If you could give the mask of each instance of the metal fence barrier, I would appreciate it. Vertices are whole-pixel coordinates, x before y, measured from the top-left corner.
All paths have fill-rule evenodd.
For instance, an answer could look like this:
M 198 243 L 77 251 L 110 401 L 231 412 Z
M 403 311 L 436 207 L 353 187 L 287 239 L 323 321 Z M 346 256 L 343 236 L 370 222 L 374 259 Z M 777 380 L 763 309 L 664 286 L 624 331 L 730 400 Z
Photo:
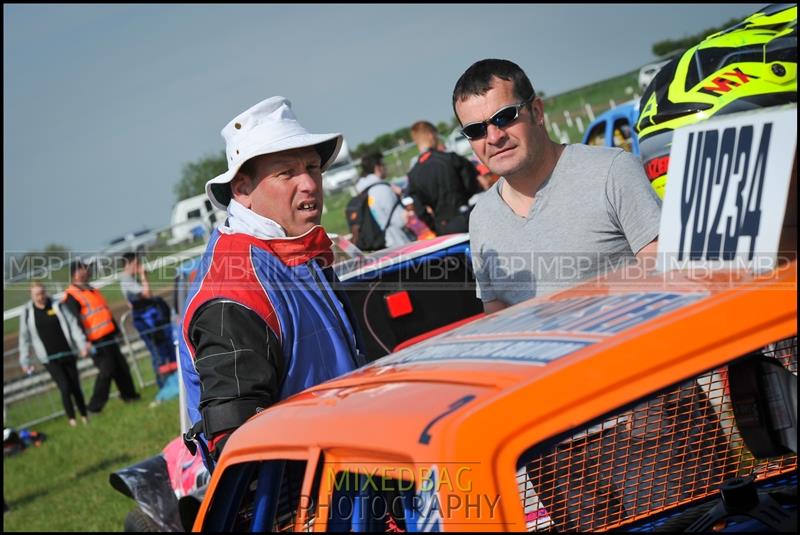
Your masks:
M 5 384 L 3 388 L 4 427 L 25 428 L 65 415 L 61 400 L 60 393 L 50 375 L 37 360 L 37 371 L 30 375 Z M 120 329 L 122 336 L 121 350 L 131 370 L 131 374 L 140 390 L 155 383 L 155 374 L 152 369 L 150 353 L 138 331 L 133 336 L 128 330 L 130 310 L 120 318 Z M 88 402 L 93 384 L 91 380 L 99 373 L 91 358 L 80 358 L 77 362 L 82 391 Z M 7 357 L 19 353 L 18 348 L 4 352 L 4 368 L 13 366 Z M 172 329 L 174 325 L 170 323 L 160 328 Z M 120 396 L 117 391 L 112 391 L 111 398 Z M 141 368 L 144 362 L 144 372 Z M 4 375 L 8 372 L 4 369 Z

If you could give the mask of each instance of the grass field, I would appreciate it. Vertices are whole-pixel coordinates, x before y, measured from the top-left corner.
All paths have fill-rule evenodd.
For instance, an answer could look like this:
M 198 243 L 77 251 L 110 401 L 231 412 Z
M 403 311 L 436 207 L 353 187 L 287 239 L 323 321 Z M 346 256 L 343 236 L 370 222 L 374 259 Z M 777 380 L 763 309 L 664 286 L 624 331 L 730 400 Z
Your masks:
M 590 119 L 586 112 L 586 105 L 589 105 L 596 116 L 610 108 L 610 100 L 614 100 L 617 105 L 633 98 L 636 93 L 638 71 L 633 71 L 605 80 L 596 82 L 558 95 L 549 96 L 544 99 L 544 109 L 548 116 L 551 124 L 557 124 L 561 132 L 565 132 L 572 144 L 581 142 L 584 130 L 588 127 Z M 583 124 L 583 130 L 579 129 L 577 121 L 573 121 L 571 126 L 566 120 L 564 112 L 570 112 L 572 118 L 581 117 Z M 552 130 L 551 137 L 558 141 Z
M 332 194 L 325 195 L 324 204 L 326 210 L 322 217 L 322 224 L 328 233 L 344 234 L 350 233 L 345 217 L 345 208 L 351 197 L 348 191 L 343 191 Z
M 17 427 L 28 422 L 43 420 L 63 410 L 59 392 L 52 381 L 50 389 L 25 399 L 4 404 L 4 422 L 6 426 Z M 138 389 L 140 384 L 139 376 L 145 385 L 154 381 L 154 376 L 150 355 L 144 348 L 136 354 L 133 364 L 128 358 L 134 383 Z M 87 372 L 83 371 L 81 375 L 81 384 L 84 397 L 87 402 L 90 398 L 95 380 L 95 375 L 86 376 Z M 36 364 L 36 372 L 45 372 L 40 364 Z M 120 347 L 125 347 L 120 339 Z M 90 366 L 90 370 L 97 369 Z
M 385 158 L 385 162 L 387 169 L 387 176 L 391 178 L 396 177 L 401 177 L 406 175 L 409 169 L 411 160 L 420 153 L 415 145 L 411 147 L 393 154 Z
M 124 518 L 135 502 L 112 489 L 108 481 L 110 472 L 158 454 L 167 443 L 179 434 L 178 399 L 149 408 L 147 403 L 155 397 L 155 385 L 143 389 L 141 401 L 127 405 L 118 399 L 111 399 L 102 413 L 92 417 L 88 426 L 69 427 L 64 417 L 33 427 L 47 435 L 47 440 L 39 447 L 32 447 L 17 455 L 4 459 L 4 497 L 11 510 L 4 515 L 3 531 L 122 531 Z

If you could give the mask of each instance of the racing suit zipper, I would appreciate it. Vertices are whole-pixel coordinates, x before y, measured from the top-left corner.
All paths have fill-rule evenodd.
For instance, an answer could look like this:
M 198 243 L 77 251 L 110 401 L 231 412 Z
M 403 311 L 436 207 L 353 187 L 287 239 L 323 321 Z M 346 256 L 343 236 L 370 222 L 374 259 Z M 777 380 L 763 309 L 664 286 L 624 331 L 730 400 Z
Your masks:
M 358 361 L 355 357 L 357 350 L 355 347 L 355 342 L 348 334 L 345 322 L 342 318 L 343 311 L 338 308 L 334 302 L 330 294 L 329 289 L 320 279 L 325 277 L 316 271 L 320 269 L 316 261 L 312 259 L 306 265 L 317 287 L 325 297 L 325 299 L 337 320 L 341 332 L 345 339 L 347 339 L 351 350 L 351 357 L 355 368 L 359 367 Z

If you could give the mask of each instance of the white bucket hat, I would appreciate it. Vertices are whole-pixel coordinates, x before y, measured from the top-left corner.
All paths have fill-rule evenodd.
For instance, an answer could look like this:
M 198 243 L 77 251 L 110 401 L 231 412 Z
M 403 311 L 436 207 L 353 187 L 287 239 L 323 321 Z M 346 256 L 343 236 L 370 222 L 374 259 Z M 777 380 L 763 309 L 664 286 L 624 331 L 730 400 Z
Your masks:
M 321 158 L 321 170 L 325 171 L 334 161 L 342 146 L 343 138 L 341 134 L 311 134 L 298 122 L 292 110 L 290 101 L 284 97 L 276 96 L 264 100 L 238 115 L 222 129 L 221 134 L 225 140 L 228 171 L 208 181 L 205 186 L 207 196 L 216 207 L 225 210 L 231 199 L 230 183 L 242 165 L 248 160 L 256 156 L 311 146 L 315 147 Z

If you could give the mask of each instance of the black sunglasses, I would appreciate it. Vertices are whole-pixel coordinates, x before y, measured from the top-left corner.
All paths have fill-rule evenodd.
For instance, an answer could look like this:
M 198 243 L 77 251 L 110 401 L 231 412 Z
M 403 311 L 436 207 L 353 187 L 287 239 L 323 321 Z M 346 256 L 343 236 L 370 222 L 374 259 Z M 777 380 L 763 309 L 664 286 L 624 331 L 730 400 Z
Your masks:
M 531 101 L 534 97 L 530 97 L 521 103 L 507 106 L 502 108 L 492 115 L 487 121 L 471 123 L 462 127 L 461 132 L 468 140 L 473 140 L 482 138 L 487 135 L 488 126 L 490 123 L 501 128 L 507 126 L 515 121 L 519 116 L 520 109 Z

